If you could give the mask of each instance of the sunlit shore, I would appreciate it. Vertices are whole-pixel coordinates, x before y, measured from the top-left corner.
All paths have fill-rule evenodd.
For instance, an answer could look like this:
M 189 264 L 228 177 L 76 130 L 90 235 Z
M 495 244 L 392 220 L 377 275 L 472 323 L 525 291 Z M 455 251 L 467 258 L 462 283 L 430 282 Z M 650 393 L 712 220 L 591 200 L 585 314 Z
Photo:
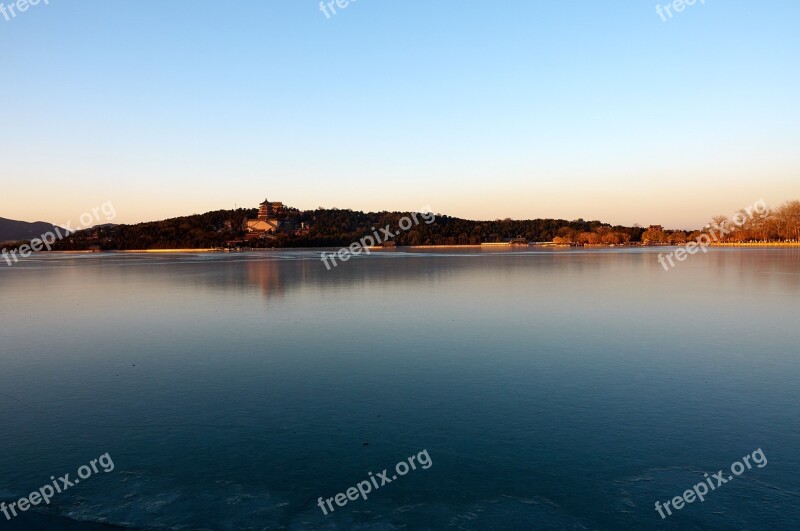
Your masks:
M 224 248 L 191 248 L 187 249 L 157 249 L 135 250 L 125 250 L 111 251 L 109 252 L 122 253 L 184 253 L 188 252 L 199 253 L 224 252 Z
M 557 244 L 546 242 L 523 245 L 508 245 L 504 244 L 488 245 L 427 245 L 388 247 L 369 247 L 369 252 L 380 251 L 390 251 L 400 249 L 471 249 L 516 250 L 520 248 L 537 247 L 580 248 L 619 248 L 642 247 L 675 247 L 681 245 L 675 244 L 651 245 L 632 244 L 622 245 L 577 245 Z M 93 250 L 57 251 L 49 251 L 49 254 L 87 254 L 110 253 L 137 254 L 141 253 L 156 254 L 201 253 L 246 252 L 271 252 L 293 250 L 316 250 L 316 248 L 286 248 L 243 248 L 234 250 L 222 248 L 205 248 L 121 250 L 98 251 Z M 800 242 L 716 242 L 709 245 L 713 247 L 768 248 L 789 248 L 800 247 Z M 328 248 L 318 248 L 322 251 Z
M 718 242 L 710 244 L 711 246 L 728 247 L 800 247 L 800 242 L 726 242 L 724 243 Z

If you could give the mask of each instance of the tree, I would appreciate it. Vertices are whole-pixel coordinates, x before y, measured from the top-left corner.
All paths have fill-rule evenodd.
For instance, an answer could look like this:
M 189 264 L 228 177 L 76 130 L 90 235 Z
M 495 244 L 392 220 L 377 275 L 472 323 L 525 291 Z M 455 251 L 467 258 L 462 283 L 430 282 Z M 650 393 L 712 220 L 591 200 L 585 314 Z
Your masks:
M 783 239 L 796 241 L 800 240 L 800 201 L 790 201 L 781 206 L 775 213 L 779 231 L 779 236 Z
M 644 244 L 653 243 L 661 243 L 667 241 L 663 231 L 656 229 L 648 229 L 641 235 L 641 239 Z

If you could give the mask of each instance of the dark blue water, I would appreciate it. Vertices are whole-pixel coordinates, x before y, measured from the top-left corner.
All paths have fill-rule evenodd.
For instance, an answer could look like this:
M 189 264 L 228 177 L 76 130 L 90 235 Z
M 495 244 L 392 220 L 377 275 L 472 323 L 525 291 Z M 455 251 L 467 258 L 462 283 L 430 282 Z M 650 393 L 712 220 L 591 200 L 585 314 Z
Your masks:
M 115 470 L 98 473 L 9 522 L 0 512 L 0 529 L 89 529 L 89 523 L 156 529 L 795 529 L 800 518 L 800 252 L 791 250 L 722 250 L 695 256 L 666 273 L 649 250 L 387 253 L 355 258 L 328 272 L 314 251 L 220 255 L 120 255 L 40 256 L 0 272 L 0 500 L 11 503 L 108 452 Z M 768 460 L 663 520 L 653 508 L 689 488 L 760 448 Z M 326 514 L 316 505 L 384 470 L 425 450 L 432 462 Z

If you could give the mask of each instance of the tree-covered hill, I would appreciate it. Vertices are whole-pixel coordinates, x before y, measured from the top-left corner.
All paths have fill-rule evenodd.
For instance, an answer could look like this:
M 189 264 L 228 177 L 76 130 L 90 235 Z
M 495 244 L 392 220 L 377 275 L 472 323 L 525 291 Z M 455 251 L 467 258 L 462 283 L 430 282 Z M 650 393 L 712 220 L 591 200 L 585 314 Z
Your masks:
M 264 247 L 340 247 L 348 245 L 387 226 L 395 235 L 396 245 L 473 245 L 519 238 L 533 242 L 551 242 L 581 245 L 641 243 L 658 244 L 681 244 L 695 239 L 702 233 L 639 227 L 612 226 L 598 221 L 548 219 L 475 221 L 438 214 L 430 225 L 422 214 L 417 214 L 418 222 L 404 230 L 399 229 L 401 218 L 413 216 L 407 212 L 363 212 L 344 209 L 319 209 L 302 212 L 292 208 L 285 208 L 277 216 L 282 225 L 278 232 L 263 239 L 246 238 L 246 220 L 257 217 L 256 209 L 223 210 L 147 223 L 97 227 L 75 233 L 55 245 L 54 250 L 129 250 L 215 248 L 229 246 Z M 763 216 L 753 218 L 731 232 L 718 231 L 721 241 L 800 241 L 800 201 L 791 201 Z M 713 221 L 714 226 L 730 227 L 732 222 L 722 215 Z
M 339 209 L 320 209 L 302 212 L 287 207 L 279 216 L 283 228 L 270 239 L 250 241 L 245 245 L 253 247 L 314 247 L 347 245 L 388 225 L 391 231 L 397 235 L 394 239 L 398 245 L 472 245 L 521 237 L 531 241 L 551 241 L 559 235 L 569 236 L 598 231 L 625 234 L 626 240 L 637 241 L 644 229 L 639 228 L 615 227 L 596 221 L 570 221 L 554 219 L 474 221 L 439 215 L 429 225 L 421 215 L 417 214 L 418 223 L 405 232 L 398 228 L 401 219 L 412 214 L 405 212 L 364 212 Z M 78 250 L 94 248 L 102 250 L 129 250 L 224 247 L 231 242 L 241 241 L 245 236 L 245 220 L 256 216 L 256 209 L 223 210 L 147 223 L 95 228 L 79 232 L 56 244 L 55 250 Z

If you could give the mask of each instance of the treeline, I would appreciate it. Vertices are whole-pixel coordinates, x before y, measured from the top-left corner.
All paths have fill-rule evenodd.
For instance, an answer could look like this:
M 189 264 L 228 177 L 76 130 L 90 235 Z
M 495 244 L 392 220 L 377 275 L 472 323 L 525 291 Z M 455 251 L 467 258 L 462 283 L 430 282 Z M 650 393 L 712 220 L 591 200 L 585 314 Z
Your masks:
M 730 217 L 724 216 L 716 216 L 704 229 L 688 233 L 683 231 L 656 230 L 650 229 L 642 234 L 642 243 L 667 244 L 681 244 L 691 241 L 695 241 L 704 234 L 711 236 L 713 240 L 726 243 L 769 242 L 775 242 L 800 241 L 800 201 L 789 201 L 776 209 L 764 212 L 758 212 L 742 210 Z
M 80 231 L 60 241 L 54 246 L 54 250 L 84 250 L 95 248 L 102 250 L 134 250 L 188 248 L 206 248 L 223 247 L 232 239 L 242 236 L 245 220 L 257 216 L 257 209 L 240 209 L 236 210 L 223 210 L 153 222 L 149 222 L 132 225 L 105 226 Z
M 99 227 L 78 232 L 54 245 L 54 250 L 132 250 L 186 248 L 210 248 L 237 245 L 252 247 L 339 247 L 347 245 L 388 225 L 393 233 L 398 233 L 394 239 L 397 245 L 477 245 L 487 242 L 499 242 L 516 238 L 523 238 L 529 241 L 549 242 L 558 237 L 579 241 L 587 234 L 597 234 L 603 242 L 621 243 L 639 240 L 644 229 L 633 227 L 611 226 L 598 221 L 572 221 L 551 219 L 474 221 L 439 214 L 430 225 L 417 213 L 418 223 L 405 232 L 398 229 L 400 220 L 411 214 L 406 212 L 364 212 L 342 209 L 319 209 L 302 212 L 287 207 L 278 217 L 283 225 L 280 231 L 266 239 L 244 241 L 246 220 L 256 218 L 256 209 L 224 210 L 140 224 Z
M 404 212 L 363 212 L 341 209 L 319 209 L 303 212 L 287 207 L 279 216 L 282 226 L 278 233 L 265 239 L 244 241 L 246 220 L 257 217 L 256 209 L 224 210 L 154 222 L 101 227 L 78 232 L 56 244 L 55 250 L 132 250 L 182 248 L 214 248 L 235 245 L 251 247 L 343 247 L 388 225 L 391 231 L 397 234 L 394 240 L 400 246 L 423 245 L 475 245 L 521 238 L 533 242 L 550 242 L 575 245 L 622 245 L 631 243 L 660 244 L 680 244 L 697 238 L 702 231 L 690 232 L 615 226 L 596 221 L 550 219 L 474 221 L 439 214 L 430 225 L 418 214 L 419 223 L 404 232 L 398 229 L 400 220 L 411 214 Z M 773 241 L 800 240 L 800 201 L 792 201 L 767 215 L 749 218 L 743 226 L 720 239 L 724 241 Z M 713 223 L 734 225 L 727 218 L 717 217 Z
M 550 242 L 559 235 L 601 232 L 618 234 L 620 241 L 637 241 L 644 229 L 632 227 L 611 226 L 598 221 L 585 221 L 581 219 L 573 221 L 551 219 L 475 221 L 462 219 L 444 215 L 437 215 L 433 223 L 428 224 L 418 215 L 419 223 L 406 231 L 398 231 L 399 221 L 410 213 L 388 212 L 366 213 L 349 210 L 319 210 L 303 213 L 300 219 L 312 226 L 307 234 L 298 235 L 288 241 L 287 246 L 299 247 L 332 246 L 344 246 L 387 225 L 398 235 L 393 239 L 399 246 L 432 245 L 478 245 L 482 243 L 503 241 L 518 238 L 536 242 Z

